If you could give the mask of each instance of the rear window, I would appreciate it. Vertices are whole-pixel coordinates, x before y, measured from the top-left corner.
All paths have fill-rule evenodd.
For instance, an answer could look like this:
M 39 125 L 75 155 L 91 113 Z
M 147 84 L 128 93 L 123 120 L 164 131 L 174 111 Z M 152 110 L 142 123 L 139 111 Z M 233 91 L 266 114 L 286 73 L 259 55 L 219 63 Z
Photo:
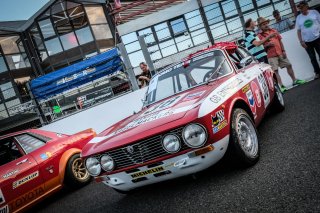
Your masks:
M 36 137 L 32 136 L 28 134 L 20 134 L 22 135 L 15 136 L 15 138 L 20 145 L 27 154 L 45 145 L 46 143 L 47 142 Z

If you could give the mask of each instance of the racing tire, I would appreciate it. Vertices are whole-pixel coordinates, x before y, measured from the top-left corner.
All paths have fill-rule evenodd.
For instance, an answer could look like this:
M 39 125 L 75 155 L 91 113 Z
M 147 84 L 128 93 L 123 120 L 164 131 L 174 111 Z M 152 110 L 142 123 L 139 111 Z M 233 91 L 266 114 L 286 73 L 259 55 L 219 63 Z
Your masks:
M 285 109 L 285 105 L 283 96 L 279 86 L 277 85 L 279 84 L 275 84 L 274 89 L 275 87 L 275 93 L 273 102 L 271 107 L 271 111 L 277 113 L 281 112 Z
M 252 166 L 258 162 L 260 155 L 260 148 L 259 144 L 257 131 L 253 122 L 251 118 L 245 110 L 239 108 L 235 108 L 232 113 L 231 121 L 231 125 L 230 134 L 231 132 L 228 148 L 227 157 L 230 158 L 232 165 L 235 165 L 239 167 L 248 167 Z
M 84 164 L 83 160 L 80 158 L 80 154 L 76 154 L 72 156 L 68 161 L 65 172 L 65 178 L 64 180 L 66 185 L 74 189 L 79 188 L 86 185 L 91 181 L 91 177 L 89 174 L 89 173 L 85 167 Z

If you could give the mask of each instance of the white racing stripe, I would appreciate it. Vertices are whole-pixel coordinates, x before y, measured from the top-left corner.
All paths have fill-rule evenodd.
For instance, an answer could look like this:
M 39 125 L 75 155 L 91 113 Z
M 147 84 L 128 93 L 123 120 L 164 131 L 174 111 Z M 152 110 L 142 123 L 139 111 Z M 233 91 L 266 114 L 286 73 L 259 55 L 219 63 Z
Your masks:
M 229 79 L 225 82 L 223 83 L 212 92 L 208 96 L 203 102 L 199 109 L 198 118 L 200 118 L 210 113 L 216 109 L 224 102 L 227 100 L 236 93 L 242 88 L 260 75 L 263 72 L 259 69 L 261 65 L 256 65 L 246 70 L 244 71 L 246 72 L 241 72 Z M 265 69 L 269 68 L 269 66 L 266 66 Z M 266 106 L 270 103 L 265 103 Z

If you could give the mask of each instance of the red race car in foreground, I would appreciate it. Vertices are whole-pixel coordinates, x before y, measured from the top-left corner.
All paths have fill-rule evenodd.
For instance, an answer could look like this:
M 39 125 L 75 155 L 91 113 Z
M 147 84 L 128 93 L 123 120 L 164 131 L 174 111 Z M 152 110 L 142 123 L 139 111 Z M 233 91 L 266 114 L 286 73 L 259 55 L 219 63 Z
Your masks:
M 80 154 L 81 150 L 85 144 L 93 138 L 97 134 L 91 129 L 86 130 L 73 135 L 67 135 L 40 130 L 33 129 L 5 135 L 0 137 L 0 213 L 19 212 L 25 210 L 33 204 L 39 201 L 48 195 L 53 193 L 60 189 L 65 184 L 74 188 L 82 186 L 88 183 L 91 178 L 84 166 Z
M 245 166 L 255 165 L 259 158 L 259 142 L 256 127 L 261 121 L 268 108 L 281 112 L 284 108 L 284 101 L 275 77 L 270 65 L 258 62 L 244 49 L 232 43 L 219 43 L 209 48 L 190 55 L 181 62 L 173 65 L 157 73 L 151 80 L 146 95 L 144 105 L 141 111 L 119 122 L 102 132 L 85 146 L 82 151 L 82 156 L 85 160 L 85 164 L 90 174 L 100 181 L 118 191 L 124 193 L 141 186 L 194 173 L 205 169 L 219 161 L 227 153 L 235 162 Z

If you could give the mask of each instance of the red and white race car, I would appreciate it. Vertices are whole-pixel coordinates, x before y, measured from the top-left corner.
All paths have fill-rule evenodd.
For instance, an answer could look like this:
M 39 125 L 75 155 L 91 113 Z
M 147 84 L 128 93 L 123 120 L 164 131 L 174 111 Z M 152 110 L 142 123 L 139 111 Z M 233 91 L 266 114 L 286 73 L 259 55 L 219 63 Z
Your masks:
M 60 189 L 65 183 L 72 187 L 79 187 L 88 183 L 91 178 L 84 166 L 80 154 L 82 147 L 97 134 L 91 129 L 86 130 L 73 135 L 67 135 L 40 130 L 33 129 L 14 133 L 3 136 L 0 136 L 0 213 L 19 212 L 24 211 L 32 205 Z
M 246 50 L 231 43 L 219 43 L 209 48 L 192 54 L 181 62 L 159 72 L 152 78 L 147 91 L 143 110 L 119 122 L 102 132 L 85 146 L 82 151 L 86 167 L 91 175 L 117 191 L 125 193 L 135 188 L 149 184 L 190 174 L 203 170 L 216 163 L 228 152 L 234 160 L 244 166 L 254 165 L 259 159 L 259 144 L 256 127 L 261 121 L 268 108 L 278 111 L 284 110 L 284 101 L 275 77 L 270 65 L 257 62 Z

